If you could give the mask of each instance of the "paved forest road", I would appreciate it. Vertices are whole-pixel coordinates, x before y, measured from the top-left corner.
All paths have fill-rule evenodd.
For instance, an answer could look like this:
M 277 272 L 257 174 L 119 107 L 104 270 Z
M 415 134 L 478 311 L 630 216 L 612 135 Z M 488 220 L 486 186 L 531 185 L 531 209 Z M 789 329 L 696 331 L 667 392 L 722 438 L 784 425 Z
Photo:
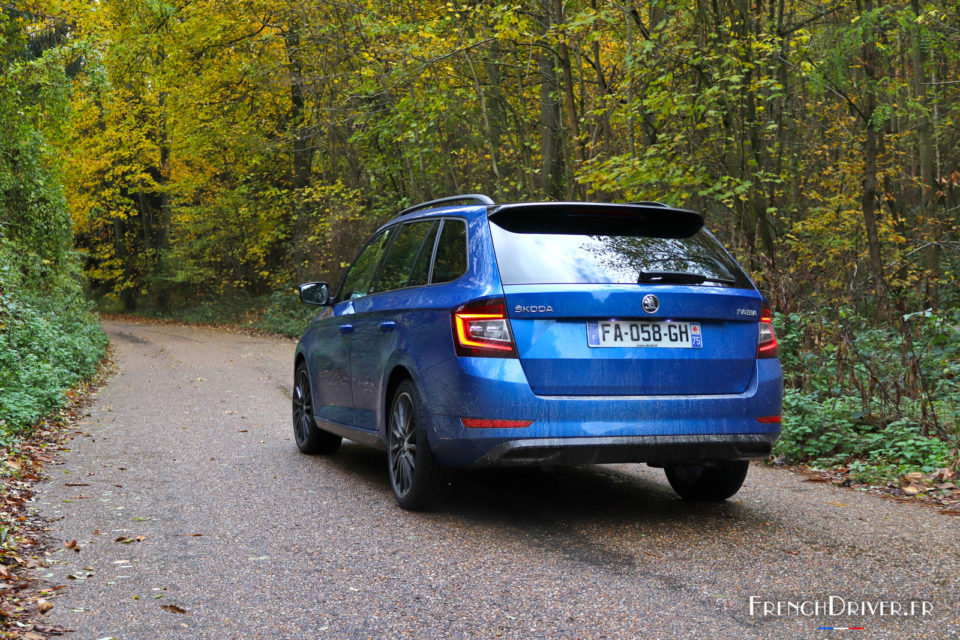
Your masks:
M 230 639 L 405 638 L 831 638 L 836 632 L 816 630 L 821 626 L 863 626 L 866 630 L 844 632 L 855 638 L 950 638 L 960 631 L 960 518 L 939 516 L 932 510 L 809 482 L 783 471 L 754 467 L 742 492 L 723 506 L 687 504 L 674 497 L 660 471 L 636 464 L 464 475 L 453 484 L 453 501 L 439 514 L 410 514 L 397 508 L 388 484 L 384 454 L 347 442 L 334 457 L 307 457 L 295 450 L 289 416 L 294 342 L 189 327 L 107 323 L 120 363 L 65 453 L 38 494 L 37 507 L 53 521 L 50 534 L 60 547 L 45 574 L 51 583 L 66 585 L 49 616 L 52 623 L 75 630 L 70 640 L 191 638 Z M 934 611 L 926 617 L 811 617 L 749 615 L 750 596 L 769 601 L 819 599 L 929 601 Z M 76 539 L 81 551 L 66 550 L 60 541 Z M 167 611 L 162 605 L 181 607 L 186 613 Z

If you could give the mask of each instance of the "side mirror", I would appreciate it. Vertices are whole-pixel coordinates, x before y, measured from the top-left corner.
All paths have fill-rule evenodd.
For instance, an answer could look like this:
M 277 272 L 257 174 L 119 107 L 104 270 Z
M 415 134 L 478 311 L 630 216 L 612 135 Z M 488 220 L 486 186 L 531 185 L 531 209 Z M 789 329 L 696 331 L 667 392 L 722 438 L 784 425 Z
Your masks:
M 329 301 L 329 291 L 327 283 L 323 282 L 310 282 L 299 285 L 298 292 L 300 301 L 306 304 L 317 306 L 325 306 Z

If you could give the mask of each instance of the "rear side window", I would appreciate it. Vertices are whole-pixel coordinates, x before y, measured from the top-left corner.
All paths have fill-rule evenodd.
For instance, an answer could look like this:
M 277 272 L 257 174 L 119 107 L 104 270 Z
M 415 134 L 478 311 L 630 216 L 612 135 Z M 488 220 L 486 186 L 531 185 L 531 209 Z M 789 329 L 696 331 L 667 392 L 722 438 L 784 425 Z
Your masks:
M 392 227 L 375 235 L 360 253 L 347 273 L 338 296 L 338 300 L 346 300 L 365 296 L 370 292 L 372 281 L 385 250 L 397 227 Z
M 696 225 L 680 224 L 671 228 L 669 215 L 650 216 L 650 223 L 639 217 L 631 219 L 628 215 L 545 215 L 526 212 L 491 217 L 490 226 L 502 284 L 589 284 L 612 283 L 695 284 L 752 288 L 752 284 L 712 234 Z
M 426 285 L 428 282 L 430 265 L 437 234 L 440 226 L 439 220 L 431 223 L 430 229 L 424 240 L 414 261 L 409 280 L 407 286 L 412 287 Z
M 464 221 L 455 219 L 445 219 L 443 225 L 436 252 L 431 283 L 440 283 L 452 281 L 465 273 L 467 267 L 466 244 L 466 225 Z
M 426 270 L 433 247 L 434 229 L 439 223 L 432 221 L 405 223 L 400 229 L 399 234 L 390 247 L 371 292 L 382 292 L 426 283 Z M 423 272 L 422 281 L 412 273 L 418 261 L 424 264 L 420 268 Z

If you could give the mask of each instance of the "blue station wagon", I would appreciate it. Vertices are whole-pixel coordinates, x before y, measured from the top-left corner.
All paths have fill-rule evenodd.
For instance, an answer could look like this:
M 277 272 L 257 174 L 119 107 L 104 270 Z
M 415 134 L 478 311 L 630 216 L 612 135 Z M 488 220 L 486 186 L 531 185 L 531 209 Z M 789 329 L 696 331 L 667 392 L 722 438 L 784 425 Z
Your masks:
M 664 469 L 672 488 L 686 500 L 726 500 L 742 487 L 750 459 L 767 456 L 781 429 L 782 375 L 770 310 L 752 281 L 704 225 L 700 214 L 651 202 L 624 204 L 560 202 L 498 204 L 480 194 L 434 200 L 402 211 L 367 241 L 333 293 L 325 282 L 308 282 L 299 287 L 300 300 L 323 308 L 298 341 L 294 367 L 293 422 L 297 448 L 308 454 L 332 454 L 344 438 L 386 450 L 390 483 L 401 508 L 422 509 L 435 504 L 445 491 L 447 469 L 492 466 L 644 462 Z

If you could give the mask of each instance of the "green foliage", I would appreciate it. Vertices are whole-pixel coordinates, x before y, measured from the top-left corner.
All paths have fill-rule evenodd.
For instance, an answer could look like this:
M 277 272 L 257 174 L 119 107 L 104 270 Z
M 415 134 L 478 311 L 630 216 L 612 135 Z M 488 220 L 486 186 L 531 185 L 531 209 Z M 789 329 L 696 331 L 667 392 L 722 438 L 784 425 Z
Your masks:
M 48 142 L 48 135 L 56 133 L 67 107 L 65 63 L 73 53 L 68 47 L 49 51 L 39 59 L 27 60 L 23 24 L 0 13 L 0 26 L 7 37 L 0 39 L 0 234 L 0 446 L 11 446 L 14 437 L 43 415 L 60 406 L 64 391 L 92 373 L 104 352 L 107 340 L 84 296 L 79 262 L 72 250 L 72 229 L 60 177 L 60 168 L 54 148 Z
M 105 350 L 107 339 L 91 311 L 90 305 L 75 287 L 72 299 L 46 299 L 40 295 L 8 294 L 0 296 L 0 404 L 0 417 L 3 421 L 0 431 L 0 445 L 8 446 L 10 434 L 19 433 L 43 415 L 57 408 L 63 401 L 63 392 L 82 380 L 92 375 Z M 8 259 L 0 258 L 8 264 Z
M 796 462 L 807 462 L 815 466 L 847 465 L 858 479 L 895 478 L 912 471 L 930 472 L 935 469 L 956 464 L 960 432 L 960 312 L 955 308 L 950 315 L 935 314 L 930 310 L 904 315 L 901 327 L 877 327 L 846 309 L 839 309 L 833 318 L 808 314 L 777 315 L 776 321 L 783 365 L 787 373 L 782 438 L 777 442 L 776 453 Z
M 260 330 L 270 333 L 276 333 L 290 337 L 299 337 L 303 332 L 305 327 L 320 311 L 315 307 L 309 307 L 301 303 L 294 292 L 278 291 L 268 296 L 259 305 L 255 305 L 254 309 L 260 309 L 252 322 L 252 326 Z

